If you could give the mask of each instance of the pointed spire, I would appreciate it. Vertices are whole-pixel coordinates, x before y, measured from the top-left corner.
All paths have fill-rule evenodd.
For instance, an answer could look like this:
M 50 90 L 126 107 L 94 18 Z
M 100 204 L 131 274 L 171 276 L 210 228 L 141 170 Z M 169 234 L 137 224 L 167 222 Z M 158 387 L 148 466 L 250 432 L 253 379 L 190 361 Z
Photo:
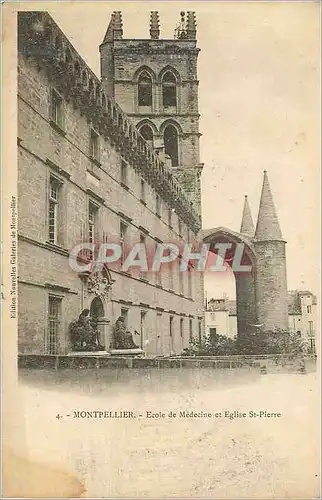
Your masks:
M 115 16 L 115 12 L 113 12 L 111 16 L 111 17 L 106 33 L 104 38 L 103 43 L 109 41 L 113 40 L 114 36 L 114 28 Z
M 104 38 L 103 43 L 114 40 L 115 39 L 122 39 L 123 34 L 122 19 L 122 15 L 121 11 L 114 11 L 111 16 L 111 18 Z
M 160 34 L 159 23 L 159 13 L 156 11 L 151 11 L 150 18 L 150 35 L 151 39 L 159 39 Z
M 188 39 L 195 40 L 196 38 L 196 27 L 197 29 L 196 17 L 195 12 L 191 11 L 188 11 L 187 14 L 187 37 Z
M 260 241 L 271 240 L 283 240 L 281 231 L 278 220 L 268 179 L 266 171 L 264 171 L 264 176 L 261 195 L 258 217 L 255 235 L 255 239 Z
M 254 237 L 255 230 L 253 221 L 247 195 L 245 195 L 244 207 L 243 212 L 241 226 L 240 233 L 246 235 L 250 237 Z

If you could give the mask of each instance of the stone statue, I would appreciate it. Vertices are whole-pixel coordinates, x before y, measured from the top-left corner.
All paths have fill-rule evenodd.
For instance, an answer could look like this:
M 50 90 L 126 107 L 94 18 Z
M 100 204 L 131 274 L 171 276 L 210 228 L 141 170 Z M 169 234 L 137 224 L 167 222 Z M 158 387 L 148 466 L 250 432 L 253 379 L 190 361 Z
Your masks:
M 97 327 L 97 322 L 95 319 L 91 319 L 89 315 L 90 312 L 89 309 L 84 309 L 79 316 L 78 320 L 71 323 L 70 328 L 70 337 L 73 351 L 95 351 L 102 350 L 105 348 L 100 344 L 99 333 Z
M 138 347 L 135 343 L 132 336 L 131 332 L 127 329 L 122 316 L 120 316 L 117 320 L 114 327 L 114 349 L 138 349 Z

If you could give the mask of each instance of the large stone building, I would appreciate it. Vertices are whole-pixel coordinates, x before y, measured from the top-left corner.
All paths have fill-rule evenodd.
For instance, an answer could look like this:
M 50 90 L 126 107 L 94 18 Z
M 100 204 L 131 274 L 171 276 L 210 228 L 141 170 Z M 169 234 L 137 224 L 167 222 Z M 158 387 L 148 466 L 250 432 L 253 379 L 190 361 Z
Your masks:
M 180 353 L 192 335 L 198 335 L 203 329 L 203 273 L 178 272 L 178 262 L 173 266 L 165 266 L 160 273 L 138 273 L 133 269 L 123 273 L 120 262 L 94 274 L 73 271 L 69 261 L 71 249 L 77 244 L 85 242 L 119 242 L 126 251 L 136 242 L 144 243 L 152 252 L 158 243 L 173 241 L 179 245 L 198 239 L 201 227 L 200 208 L 200 175 L 197 82 L 196 21 L 192 12 L 183 17 L 173 40 L 160 40 L 157 13 L 151 13 L 150 40 L 122 40 L 122 25 L 120 12 L 114 12 L 101 48 L 102 81 L 92 72 L 47 12 L 18 12 L 18 156 L 19 235 L 19 351 L 25 353 L 67 353 L 70 349 L 68 327 L 84 307 L 89 309 L 98 318 L 102 341 L 109 350 L 112 342 L 112 327 L 118 317 L 123 316 L 129 328 L 137 333 L 133 339 L 150 355 Z M 86 264 L 94 255 L 87 252 L 80 264 Z

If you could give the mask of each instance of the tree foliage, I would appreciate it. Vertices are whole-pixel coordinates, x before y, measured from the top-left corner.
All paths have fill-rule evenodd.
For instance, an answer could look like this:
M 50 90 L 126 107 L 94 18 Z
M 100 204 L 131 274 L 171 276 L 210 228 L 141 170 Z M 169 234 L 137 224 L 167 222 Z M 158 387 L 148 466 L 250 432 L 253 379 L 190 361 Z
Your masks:
M 293 357 L 300 356 L 304 351 L 304 346 L 300 337 L 296 334 L 292 334 L 286 330 L 278 330 L 274 331 L 259 331 L 255 333 L 244 334 L 235 339 L 231 339 L 223 335 L 217 334 L 211 336 L 205 335 L 200 338 L 193 337 L 190 341 L 188 348 L 184 349 L 182 355 L 197 356 L 219 356 L 241 354 L 239 355 L 281 354 L 286 354 Z

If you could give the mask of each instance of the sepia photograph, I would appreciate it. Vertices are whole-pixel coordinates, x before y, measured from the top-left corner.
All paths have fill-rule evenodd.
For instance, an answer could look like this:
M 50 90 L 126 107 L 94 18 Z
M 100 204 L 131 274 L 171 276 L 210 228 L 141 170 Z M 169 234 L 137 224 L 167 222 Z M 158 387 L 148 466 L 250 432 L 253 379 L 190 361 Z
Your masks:
M 316 1 L 84 2 L 26 2 L 4 2 L 3 10 L 3 252 L 2 313 L 3 337 L 3 495 L 8 498 L 110 498 L 319 499 L 320 491 L 320 103 L 320 3 Z

